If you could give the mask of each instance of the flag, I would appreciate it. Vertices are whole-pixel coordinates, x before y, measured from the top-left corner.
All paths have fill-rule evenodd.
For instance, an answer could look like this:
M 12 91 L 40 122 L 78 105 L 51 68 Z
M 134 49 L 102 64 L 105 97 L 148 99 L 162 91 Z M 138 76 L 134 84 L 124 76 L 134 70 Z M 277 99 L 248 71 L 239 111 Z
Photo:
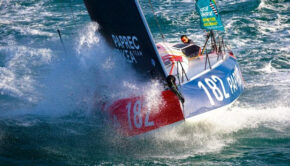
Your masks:
M 196 3 L 196 9 L 200 16 L 200 24 L 202 29 L 211 30 L 217 30 L 224 31 L 224 27 L 221 20 L 220 16 L 218 13 L 218 11 L 215 0 L 197 0 Z

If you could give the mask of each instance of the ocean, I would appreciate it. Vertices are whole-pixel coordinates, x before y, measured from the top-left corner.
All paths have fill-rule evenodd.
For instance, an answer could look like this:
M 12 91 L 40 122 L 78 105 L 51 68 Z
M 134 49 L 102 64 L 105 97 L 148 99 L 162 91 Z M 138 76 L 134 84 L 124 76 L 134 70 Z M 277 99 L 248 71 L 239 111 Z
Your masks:
M 245 91 L 236 102 L 227 109 L 216 111 L 194 121 L 139 137 L 124 137 L 115 132 L 109 124 L 105 114 L 96 103 L 104 98 L 108 100 L 150 90 L 154 94 L 160 88 L 157 82 L 150 82 L 143 86 L 138 79 L 134 70 L 127 64 L 122 56 L 117 55 L 106 43 L 98 31 L 98 25 L 91 22 L 82 0 L 0 0 L 0 166 L 19 165 L 23 166 L 40 165 L 81 165 L 85 166 L 102 165 L 261 165 L 290 165 L 290 0 L 216 0 L 225 28 L 224 37 L 238 59 L 245 83 Z M 179 35 L 186 34 L 195 42 L 202 46 L 205 39 L 205 32 L 200 29 L 198 16 L 192 0 L 153 0 L 152 3 L 163 34 L 167 42 L 180 42 Z M 162 41 L 161 35 L 148 1 L 139 0 L 156 42 Z M 59 38 L 57 29 L 62 33 L 63 46 Z

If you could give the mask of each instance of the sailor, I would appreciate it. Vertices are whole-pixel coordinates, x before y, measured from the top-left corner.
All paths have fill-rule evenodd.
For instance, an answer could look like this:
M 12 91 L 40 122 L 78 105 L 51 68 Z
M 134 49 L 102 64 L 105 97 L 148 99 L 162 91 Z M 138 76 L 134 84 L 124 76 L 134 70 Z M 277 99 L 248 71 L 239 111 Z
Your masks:
M 185 44 L 187 45 L 192 44 L 194 44 L 194 42 L 185 35 L 182 35 L 181 37 L 181 41 Z
M 185 35 L 182 35 L 181 37 L 181 41 L 186 45 L 183 49 L 182 47 L 182 51 L 185 55 L 190 60 L 194 59 L 200 56 L 201 50 L 199 46 L 198 46 L 190 39 Z

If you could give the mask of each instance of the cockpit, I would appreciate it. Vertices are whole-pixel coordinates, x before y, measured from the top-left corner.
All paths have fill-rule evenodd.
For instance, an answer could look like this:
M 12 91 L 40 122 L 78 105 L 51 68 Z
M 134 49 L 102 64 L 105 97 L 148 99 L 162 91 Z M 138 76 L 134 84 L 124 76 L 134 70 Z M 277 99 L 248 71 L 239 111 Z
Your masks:
M 173 48 L 178 49 L 188 58 L 192 58 L 197 57 L 200 53 L 201 49 L 200 51 L 200 47 L 194 44 L 176 44 L 172 46 Z

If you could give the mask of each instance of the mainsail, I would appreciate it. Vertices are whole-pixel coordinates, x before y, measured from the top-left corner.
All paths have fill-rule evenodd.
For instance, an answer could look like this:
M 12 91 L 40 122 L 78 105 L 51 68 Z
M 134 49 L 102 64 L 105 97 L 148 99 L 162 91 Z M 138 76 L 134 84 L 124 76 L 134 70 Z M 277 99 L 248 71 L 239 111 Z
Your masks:
M 100 31 L 108 42 L 110 44 L 115 48 L 122 52 L 129 62 L 133 64 L 136 68 L 141 73 L 146 76 L 153 76 L 154 78 L 158 78 L 165 79 L 167 75 L 160 56 L 159 56 L 150 31 L 144 16 L 137 0 L 84 0 L 86 6 L 88 10 L 90 16 L 92 20 L 97 22 L 100 26 Z
M 197 0 L 196 3 L 196 9 L 200 16 L 200 25 L 202 29 L 211 30 L 217 30 L 224 31 L 224 29 L 219 13 L 218 15 L 218 11 L 215 0 Z

